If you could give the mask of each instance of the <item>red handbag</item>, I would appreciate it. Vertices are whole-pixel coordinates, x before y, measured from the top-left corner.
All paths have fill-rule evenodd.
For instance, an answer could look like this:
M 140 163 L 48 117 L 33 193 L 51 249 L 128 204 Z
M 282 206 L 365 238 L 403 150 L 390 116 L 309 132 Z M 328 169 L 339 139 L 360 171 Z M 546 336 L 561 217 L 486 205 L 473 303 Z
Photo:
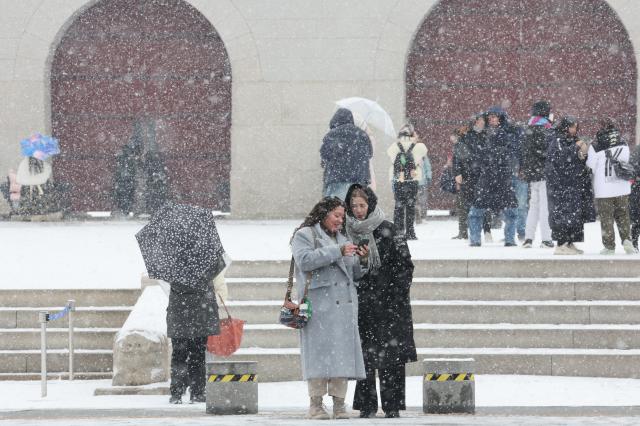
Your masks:
M 220 296 L 219 298 L 227 314 L 227 318 L 220 321 L 220 333 L 217 335 L 208 336 L 207 345 L 207 350 L 213 354 L 226 357 L 231 355 L 237 351 L 241 344 L 245 321 L 236 318 L 232 318 L 224 302 Z

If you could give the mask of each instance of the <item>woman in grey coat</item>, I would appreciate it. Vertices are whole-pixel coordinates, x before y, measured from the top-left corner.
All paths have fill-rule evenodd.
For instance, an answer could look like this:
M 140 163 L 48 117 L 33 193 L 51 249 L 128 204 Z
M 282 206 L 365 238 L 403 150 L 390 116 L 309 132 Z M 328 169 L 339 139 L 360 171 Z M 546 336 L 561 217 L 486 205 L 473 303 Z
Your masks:
M 354 245 L 341 232 L 344 221 L 345 209 L 343 202 L 337 197 L 325 197 L 316 205 L 293 235 L 292 248 L 296 269 L 297 293 L 303 295 L 306 279 L 310 278 L 308 297 L 311 304 L 312 316 L 300 335 L 303 379 L 308 381 L 310 404 L 309 417 L 315 419 L 328 419 L 330 415 L 322 408 L 322 396 L 327 393 L 333 397 L 333 414 L 335 418 L 348 418 L 344 403 L 348 379 L 364 379 L 365 372 L 358 327 L 358 304 L 356 282 L 366 271 L 368 247 Z

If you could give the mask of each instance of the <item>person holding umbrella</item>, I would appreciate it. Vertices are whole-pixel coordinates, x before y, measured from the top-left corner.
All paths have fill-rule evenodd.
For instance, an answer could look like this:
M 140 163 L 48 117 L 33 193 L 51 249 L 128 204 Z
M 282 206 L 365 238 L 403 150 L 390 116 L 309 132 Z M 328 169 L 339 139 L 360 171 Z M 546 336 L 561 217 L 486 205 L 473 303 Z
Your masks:
M 370 189 L 354 183 L 347 193 L 347 235 L 354 242 L 369 241 L 369 268 L 367 274 L 358 281 L 358 323 L 367 378 L 357 381 L 352 408 L 360 410 L 360 418 L 374 418 L 378 408 L 376 385 L 376 370 L 378 370 L 382 408 L 387 418 L 399 417 L 399 410 L 406 410 L 405 397 L 405 363 L 418 360 L 413 335 L 413 326 L 410 302 L 410 289 L 414 267 L 406 240 L 397 234 L 393 224 L 385 219 L 384 214 L 377 205 L 377 195 Z
M 191 402 L 205 402 L 205 390 L 206 380 L 205 357 L 207 336 L 219 334 L 218 308 L 211 282 L 225 269 L 224 252 L 211 211 L 200 207 L 169 203 L 162 207 L 136 236 L 150 278 L 165 280 L 170 285 L 169 300 L 167 311 L 167 334 L 172 340 L 170 404 L 182 404 L 182 395 L 189 387 Z
M 345 211 L 344 203 L 338 197 L 325 197 L 316 204 L 292 236 L 291 245 L 294 260 L 298 295 L 304 294 L 305 283 L 309 278 L 308 299 L 313 310 L 313 314 L 306 326 L 301 329 L 300 339 L 301 345 L 300 355 L 303 377 L 308 383 L 310 406 L 308 417 L 312 419 L 329 419 L 329 415 L 322 407 L 322 396 L 327 393 L 333 397 L 333 416 L 338 419 L 344 419 L 349 417 L 344 404 L 348 379 L 365 379 L 365 371 L 358 329 L 358 296 L 356 290 L 356 282 L 366 271 L 368 249 L 366 244 L 356 245 L 341 233 Z

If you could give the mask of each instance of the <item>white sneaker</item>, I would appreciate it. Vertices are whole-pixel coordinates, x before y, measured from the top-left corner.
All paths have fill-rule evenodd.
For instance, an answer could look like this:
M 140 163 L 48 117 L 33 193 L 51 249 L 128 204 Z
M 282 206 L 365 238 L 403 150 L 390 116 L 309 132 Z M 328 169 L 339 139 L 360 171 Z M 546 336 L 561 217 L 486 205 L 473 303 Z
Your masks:
M 554 251 L 554 255 L 575 255 L 579 253 L 569 246 L 570 245 L 566 243 L 561 245 L 556 246 L 555 250 Z
M 615 249 L 613 249 L 603 248 L 600 252 L 600 254 L 605 255 L 614 255 L 615 253 Z
M 575 246 L 573 243 L 569 243 L 568 246 L 573 249 L 576 253 L 577 254 L 584 254 L 584 251 Z
M 493 239 L 491 233 L 489 232 L 485 232 L 484 235 L 484 239 L 485 243 L 493 243 Z
M 624 240 L 622 244 L 626 254 L 635 254 L 638 252 L 635 248 L 630 240 Z

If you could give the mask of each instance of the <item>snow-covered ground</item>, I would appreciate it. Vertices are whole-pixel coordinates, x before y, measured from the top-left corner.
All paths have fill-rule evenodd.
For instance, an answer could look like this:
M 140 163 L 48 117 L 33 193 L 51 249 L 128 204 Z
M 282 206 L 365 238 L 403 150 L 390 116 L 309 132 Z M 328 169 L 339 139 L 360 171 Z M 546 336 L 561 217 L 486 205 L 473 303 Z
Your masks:
M 0 288 L 139 288 L 141 275 L 145 270 L 134 235 L 145 223 L 137 221 L 90 221 L 82 222 L 48 223 L 0 222 L 0 256 L 2 267 L 0 278 Z M 553 258 L 553 249 L 539 248 L 539 240 L 530 250 L 519 247 L 506 248 L 501 241 L 502 230 L 493 230 L 494 243 L 486 244 L 479 248 L 471 248 L 466 241 L 450 239 L 457 233 L 457 221 L 437 219 L 416 226 L 419 240 L 409 242 L 412 256 L 417 259 L 530 259 Z M 217 223 L 224 247 L 233 260 L 285 260 L 290 258 L 289 239 L 299 221 L 237 221 L 221 219 Z M 599 222 L 586 225 L 586 242 L 580 245 L 586 253 L 573 259 L 603 258 L 599 253 L 601 247 Z M 615 257 L 628 258 L 618 244 L 618 252 Z M 640 255 L 631 255 L 639 259 Z
M 69 421 L 92 417 L 91 423 L 106 424 L 173 424 L 167 419 L 158 418 L 156 423 L 139 423 L 146 417 L 156 416 L 163 410 L 168 410 L 166 416 L 181 424 L 294 424 L 287 422 L 303 416 L 308 404 L 305 382 L 259 383 L 259 408 L 261 415 L 255 416 L 220 417 L 209 416 L 207 422 L 196 420 L 204 411 L 204 404 L 186 404 L 174 406 L 168 404 L 168 396 L 161 395 L 133 396 L 93 396 L 95 388 L 111 386 L 108 380 L 90 381 L 48 381 L 48 397 L 40 398 L 40 382 L 0 382 L 0 423 L 4 416 L 12 424 L 32 424 L 39 419 L 19 420 L 20 416 L 26 417 L 33 413 L 46 413 L 41 420 L 50 422 L 57 417 L 65 417 Z M 407 382 L 407 410 L 404 421 L 395 424 L 420 424 L 431 423 L 466 424 L 473 422 L 484 424 L 538 424 L 530 419 L 502 418 L 481 413 L 501 407 L 505 413 L 525 407 L 547 409 L 553 414 L 552 406 L 576 407 L 573 412 L 581 414 L 581 410 L 592 412 L 594 407 L 607 407 L 608 416 L 622 414 L 626 411 L 623 407 L 640 406 L 640 380 L 625 379 L 562 377 L 481 375 L 476 377 L 476 404 L 480 416 L 425 416 L 421 414 L 422 400 L 422 377 L 408 377 Z M 544 424 L 578 424 L 585 422 L 588 418 L 570 420 L 565 418 L 556 423 L 550 419 L 544 419 Z M 354 385 L 351 381 L 347 397 L 348 402 L 352 400 Z M 124 411 L 130 419 L 122 419 Z M 330 400 L 325 397 L 325 403 L 330 406 Z M 190 418 L 189 422 L 185 423 L 185 417 Z M 138 421 L 130 420 L 138 416 Z

